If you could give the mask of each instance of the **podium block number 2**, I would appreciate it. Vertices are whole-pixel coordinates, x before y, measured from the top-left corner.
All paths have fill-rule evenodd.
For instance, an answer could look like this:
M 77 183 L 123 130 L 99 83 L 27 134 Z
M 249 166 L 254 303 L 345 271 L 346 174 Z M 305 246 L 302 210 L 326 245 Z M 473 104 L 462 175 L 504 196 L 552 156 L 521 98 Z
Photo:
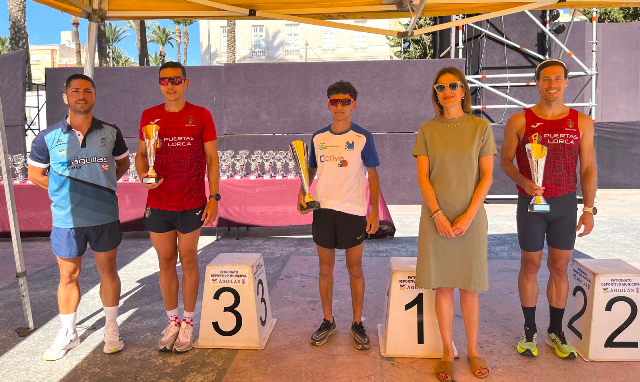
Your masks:
M 605 306 L 605 312 L 611 312 L 615 303 L 625 303 L 629 305 L 630 309 L 629 317 L 608 336 L 604 343 L 604 348 L 638 348 L 640 343 L 630 341 L 622 342 L 620 341 L 616 342 L 615 339 L 637 319 L 638 307 L 634 300 L 626 296 L 616 296 L 610 299 L 609 299 Z M 576 314 L 569 319 L 567 326 L 579 339 L 583 339 L 583 335 L 574 325 L 575 322 L 583 316 L 587 308 L 587 295 L 583 287 L 579 285 L 574 288 L 572 294 L 574 297 L 579 293 L 581 293 L 583 297 L 583 306 Z
M 405 305 L 405 311 L 408 311 L 414 307 L 416 307 L 417 313 L 417 343 L 422 345 L 424 342 L 424 300 L 423 298 L 424 296 L 422 292 L 418 293 L 414 299 Z
M 212 321 L 213 328 L 219 335 L 224 336 L 232 336 L 236 334 L 241 330 L 242 326 L 242 316 L 239 311 L 236 310 L 240 304 L 241 300 L 240 295 L 236 289 L 229 287 L 223 287 L 218 289 L 213 296 L 213 300 L 214 299 L 218 301 L 223 293 L 230 293 L 233 297 L 233 301 L 231 305 L 224 307 L 223 312 L 227 312 L 233 314 L 235 317 L 235 324 L 231 330 L 223 330 L 217 321 Z

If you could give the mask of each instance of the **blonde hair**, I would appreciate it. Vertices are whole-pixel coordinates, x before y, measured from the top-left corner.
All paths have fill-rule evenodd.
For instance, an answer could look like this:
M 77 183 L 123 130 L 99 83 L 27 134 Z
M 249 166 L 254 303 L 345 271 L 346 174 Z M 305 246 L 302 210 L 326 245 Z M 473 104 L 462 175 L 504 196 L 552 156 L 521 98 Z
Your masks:
M 444 67 L 437 73 L 434 79 L 432 89 L 431 87 L 432 95 L 432 102 L 436 116 L 437 117 L 441 117 L 443 114 L 443 108 L 440 104 L 438 100 L 437 93 L 434 87 L 437 83 L 439 78 L 443 75 L 447 73 L 453 74 L 458 80 L 462 85 L 463 93 L 463 97 L 461 105 L 462 109 L 466 113 L 472 113 L 470 89 L 467 81 L 463 73 L 458 69 L 454 67 Z

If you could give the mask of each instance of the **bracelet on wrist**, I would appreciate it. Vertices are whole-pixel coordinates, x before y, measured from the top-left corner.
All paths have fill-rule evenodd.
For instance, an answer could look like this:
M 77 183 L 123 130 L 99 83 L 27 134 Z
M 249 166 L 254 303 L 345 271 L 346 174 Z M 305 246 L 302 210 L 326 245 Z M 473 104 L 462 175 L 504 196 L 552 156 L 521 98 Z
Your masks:
M 431 215 L 432 218 L 439 214 L 443 213 L 441 209 L 436 209 L 438 210 L 433 211 Z

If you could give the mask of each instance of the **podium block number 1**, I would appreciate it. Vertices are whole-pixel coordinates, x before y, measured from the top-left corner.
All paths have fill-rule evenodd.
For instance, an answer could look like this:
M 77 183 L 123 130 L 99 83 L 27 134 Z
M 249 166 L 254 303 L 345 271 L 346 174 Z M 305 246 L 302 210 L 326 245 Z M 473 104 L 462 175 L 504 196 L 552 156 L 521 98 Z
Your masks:
M 417 313 L 417 343 L 421 345 L 424 344 L 424 296 L 422 292 L 418 293 L 414 299 L 405 305 L 405 311 L 408 311 L 414 307 L 416 307 Z

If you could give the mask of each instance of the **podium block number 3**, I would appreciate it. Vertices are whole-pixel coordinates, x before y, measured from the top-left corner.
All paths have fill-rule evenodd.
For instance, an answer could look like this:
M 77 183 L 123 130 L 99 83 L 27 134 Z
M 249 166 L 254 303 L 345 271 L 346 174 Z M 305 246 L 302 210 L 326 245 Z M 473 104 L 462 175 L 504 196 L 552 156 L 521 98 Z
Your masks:
M 424 296 L 422 292 L 418 293 L 414 299 L 405 305 L 405 311 L 408 311 L 414 307 L 416 307 L 417 313 L 417 343 L 421 345 L 424 344 L 424 300 L 423 298 Z
M 262 327 L 263 327 L 267 324 L 268 310 L 267 303 L 264 297 L 265 287 L 264 289 L 264 284 L 262 279 L 259 279 L 257 285 L 257 291 L 256 295 L 260 297 L 260 302 L 264 307 L 264 317 L 260 314 L 259 320 Z
M 241 299 L 239 294 L 236 289 L 229 287 L 223 287 L 218 289 L 213 296 L 213 300 L 214 299 L 218 301 L 223 293 L 230 293 L 233 297 L 233 301 L 231 305 L 224 307 L 223 312 L 227 312 L 233 314 L 235 317 L 235 324 L 231 330 L 223 330 L 217 321 L 212 321 L 213 328 L 219 335 L 224 336 L 232 336 L 236 334 L 241 330 L 242 326 L 242 315 L 236 309 L 240 305 Z
M 611 312 L 614 305 L 619 302 L 628 304 L 630 308 L 630 313 L 626 320 L 609 335 L 605 341 L 604 348 L 638 348 L 640 343 L 628 341 L 624 342 L 616 342 L 615 339 L 637 319 L 638 307 L 634 300 L 626 296 L 616 296 L 610 299 L 609 299 L 605 306 L 605 312 Z M 587 295 L 583 287 L 579 285 L 574 288 L 572 294 L 574 297 L 579 293 L 581 293 L 583 297 L 583 306 L 568 322 L 567 326 L 579 339 L 583 339 L 583 335 L 574 325 L 575 322 L 583 316 L 587 308 Z

